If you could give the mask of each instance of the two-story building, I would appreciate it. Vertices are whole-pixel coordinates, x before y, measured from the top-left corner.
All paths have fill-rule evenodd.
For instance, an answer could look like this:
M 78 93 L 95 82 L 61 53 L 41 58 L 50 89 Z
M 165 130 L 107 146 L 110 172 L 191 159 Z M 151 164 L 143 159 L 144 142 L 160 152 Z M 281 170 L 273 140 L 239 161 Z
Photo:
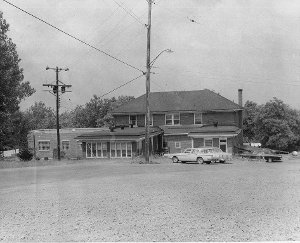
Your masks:
M 169 153 L 179 152 L 186 148 L 191 147 L 213 146 L 221 148 L 224 151 L 232 153 L 235 145 L 242 145 L 242 127 L 243 119 L 242 96 L 242 89 L 238 90 L 239 105 L 210 90 L 206 89 L 205 90 L 189 91 L 157 92 L 150 93 L 150 108 L 151 118 L 150 125 L 153 127 L 159 127 L 164 131 L 163 138 L 163 147 L 168 149 Z M 145 127 L 145 95 L 143 95 L 114 110 L 112 113 L 115 119 L 116 124 L 129 126 L 130 124 L 136 127 Z
M 154 92 L 150 93 L 150 111 L 151 115 L 150 128 L 150 151 L 154 153 L 162 151 L 172 152 L 179 152 L 189 147 L 194 147 L 211 146 L 218 147 L 227 152 L 234 153 L 234 146 L 242 146 L 242 124 L 243 118 L 242 97 L 242 90 L 239 90 L 239 105 L 210 90 L 206 89 L 205 90 L 189 91 L 159 92 Z M 112 114 L 115 120 L 116 128 L 109 131 L 100 131 L 95 133 L 83 134 L 76 138 L 82 142 L 85 151 L 100 151 L 91 156 L 91 152 L 86 152 L 87 157 L 102 157 L 119 158 L 142 154 L 144 150 L 145 128 L 145 113 L 146 109 L 145 104 L 145 94 L 114 110 Z M 101 144 L 105 144 L 106 153 L 101 152 Z
M 182 151 L 186 148 L 193 147 L 211 146 L 218 147 L 227 152 L 234 153 L 234 148 L 242 146 L 242 125 L 243 119 L 242 96 L 242 90 L 238 90 L 239 105 L 212 91 L 205 89 L 206 90 L 188 91 L 158 92 L 150 92 L 150 109 L 151 117 L 149 133 L 150 137 L 150 152 L 153 153 L 164 151 L 172 153 Z M 112 112 L 116 126 L 111 128 L 91 128 L 61 129 L 61 148 L 65 153 L 68 158 L 130 158 L 144 153 L 145 139 L 145 113 L 146 109 L 145 104 L 145 94 L 119 107 Z M 29 143 L 36 153 L 37 157 L 52 157 L 56 146 L 56 130 L 39 130 L 30 132 L 29 139 Z

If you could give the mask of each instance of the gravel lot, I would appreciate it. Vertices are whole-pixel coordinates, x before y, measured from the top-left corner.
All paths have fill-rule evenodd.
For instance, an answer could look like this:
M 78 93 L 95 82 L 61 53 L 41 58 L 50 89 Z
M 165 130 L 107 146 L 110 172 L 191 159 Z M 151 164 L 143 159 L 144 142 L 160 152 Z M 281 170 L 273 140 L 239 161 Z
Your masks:
M 40 167 L 5 169 L 0 169 L 0 240 L 5 241 L 275 241 L 300 240 L 300 159 L 295 160 L 286 160 L 281 163 L 268 163 L 260 161 L 235 160 L 230 163 L 205 165 L 191 164 L 173 164 L 169 161 L 158 164 L 132 164 L 128 161 L 112 160 L 85 161 L 81 163 Z

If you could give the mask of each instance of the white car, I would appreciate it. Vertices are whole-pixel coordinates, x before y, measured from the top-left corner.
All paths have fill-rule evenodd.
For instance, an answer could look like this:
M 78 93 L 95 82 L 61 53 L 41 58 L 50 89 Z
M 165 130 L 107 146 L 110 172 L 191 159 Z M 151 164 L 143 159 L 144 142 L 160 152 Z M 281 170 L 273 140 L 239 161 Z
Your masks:
M 180 161 L 183 163 L 188 162 L 186 161 L 196 162 L 200 164 L 205 163 L 209 164 L 212 162 L 219 162 L 223 163 L 227 160 L 231 158 L 231 155 L 222 151 L 221 149 L 213 147 L 204 147 L 202 148 L 188 148 L 183 151 L 183 153 L 179 153 L 169 154 L 167 156 L 172 159 L 173 163 L 177 163 Z

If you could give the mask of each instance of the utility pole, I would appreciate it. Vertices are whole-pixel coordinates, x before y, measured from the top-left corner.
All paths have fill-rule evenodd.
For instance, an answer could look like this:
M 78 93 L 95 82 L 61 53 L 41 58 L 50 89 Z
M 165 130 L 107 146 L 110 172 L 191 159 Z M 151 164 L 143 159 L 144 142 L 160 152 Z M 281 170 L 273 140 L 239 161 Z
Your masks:
M 149 163 L 149 143 L 150 137 L 149 133 L 150 117 L 149 97 L 150 95 L 150 71 L 151 67 L 150 56 L 150 49 L 151 25 L 151 16 L 152 4 L 152 0 L 147 0 L 148 2 L 148 23 L 146 27 L 147 27 L 147 54 L 146 65 L 147 69 L 146 78 L 146 122 L 145 141 L 145 162 L 148 163 Z
M 56 74 L 56 83 L 55 85 L 51 84 L 43 84 L 43 86 L 51 87 L 53 89 L 51 90 L 46 90 L 48 91 L 54 95 L 56 96 L 56 120 L 57 138 L 57 154 L 59 162 L 61 160 L 60 145 L 60 134 L 59 130 L 60 128 L 59 121 L 59 117 L 60 97 L 59 92 L 62 94 L 66 92 L 71 92 L 69 91 L 65 91 L 66 87 L 70 89 L 71 85 L 67 85 L 59 81 L 59 75 L 58 75 L 60 71 L 67 71 L 70 69 L 66 68 L 66 69 L 55 67 L 57 68 L 52 68 L 46 67 L 46 70 L 53 69 L 51 70 L 55 70 Z M 60 90 L 59 90 L 59 86 L 62 89 Z

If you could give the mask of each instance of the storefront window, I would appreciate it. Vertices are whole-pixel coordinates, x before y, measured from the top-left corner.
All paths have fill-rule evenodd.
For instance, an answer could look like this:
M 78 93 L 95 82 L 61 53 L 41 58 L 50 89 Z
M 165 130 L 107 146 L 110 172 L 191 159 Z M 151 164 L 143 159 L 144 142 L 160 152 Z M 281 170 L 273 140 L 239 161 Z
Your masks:
M 111 157 L 120 158 L 127 158 L 132 156 L 132 147 L 131 142 L 111 142 Z
M 102 155 L 103 157 L 107 157 L 107 143 L 105 142 L 103 143 L 102 144 Z
M 117 150 L 116 148 L 117 152 L 117 157 L 121 157 L 121 145 L 122 144 L 118 143 L 116 145 Z

